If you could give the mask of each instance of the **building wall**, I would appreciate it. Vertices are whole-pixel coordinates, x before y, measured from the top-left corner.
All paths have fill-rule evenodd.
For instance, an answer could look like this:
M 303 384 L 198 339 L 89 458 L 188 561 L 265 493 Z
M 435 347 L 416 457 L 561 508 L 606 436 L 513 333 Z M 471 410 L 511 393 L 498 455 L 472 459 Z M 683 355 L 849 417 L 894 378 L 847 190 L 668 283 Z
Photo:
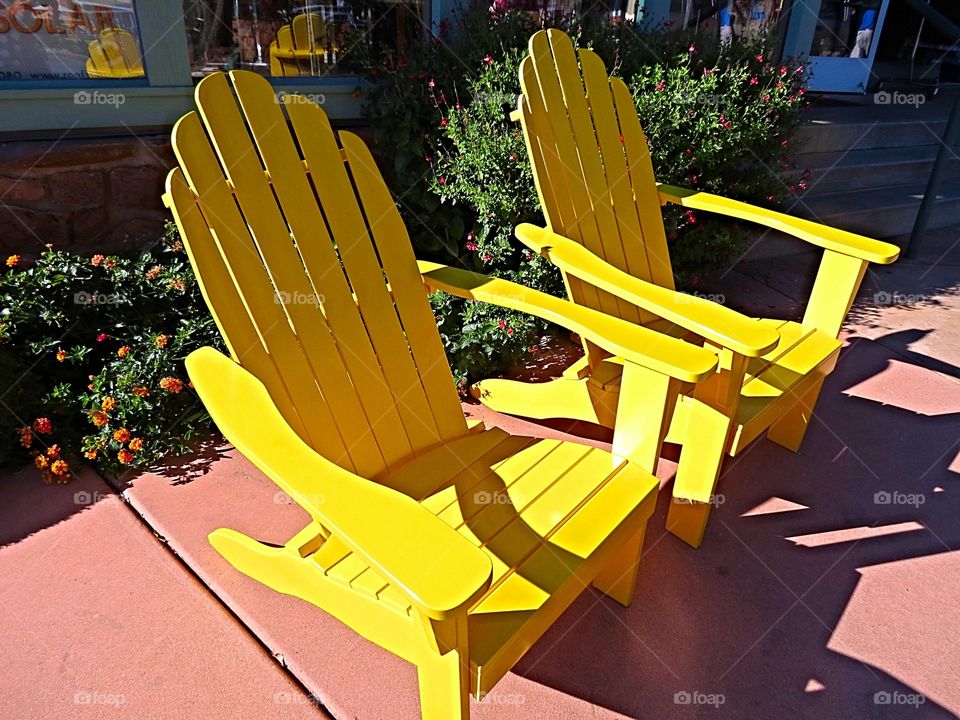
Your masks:
M 23 141 L 0 143 L 0 257 L 16 253 L 28 258 L 36 257 L 47 243 L 83 254 L 133 253 L 158 239 L 169 216 L 160 201 L 167 169 L 175 165 L 168 134 L 120 138 L 76 139 L 57 141 Z

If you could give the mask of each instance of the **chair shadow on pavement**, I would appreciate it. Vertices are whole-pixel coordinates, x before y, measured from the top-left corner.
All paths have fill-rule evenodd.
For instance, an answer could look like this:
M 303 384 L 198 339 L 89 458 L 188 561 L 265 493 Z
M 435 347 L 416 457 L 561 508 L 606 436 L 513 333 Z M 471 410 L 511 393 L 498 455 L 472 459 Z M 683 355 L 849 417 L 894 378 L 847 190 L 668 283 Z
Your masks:
M 908 345 L 920 330 L 872 340 L 852 336 L 822 394 L 804 445 L 796 455 L 762 438 L 724 465 L 718 491 L 721 502 L 713 514 L 702 548 L 695 551 L 663 530 L 670 493 L 664 492 L 650 524 L 637 594 L 631 607 L 623 608 L 594 592 L 587 592 L 537 644 L 514 671 L 525 678 L 634 718 L 713 717 L 736 718 L 823 717 L 956 717 L 960 712 L 960 456 L 960 389 L 958 368 L 941 363 L 936 374 L 890 351 L 891 346 Z

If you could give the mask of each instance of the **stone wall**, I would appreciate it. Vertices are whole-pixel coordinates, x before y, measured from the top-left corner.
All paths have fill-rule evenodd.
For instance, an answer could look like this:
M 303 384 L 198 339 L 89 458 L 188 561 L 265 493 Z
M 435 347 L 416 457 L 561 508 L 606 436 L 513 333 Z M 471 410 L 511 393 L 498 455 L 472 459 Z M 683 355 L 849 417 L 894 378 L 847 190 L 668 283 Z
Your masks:
M 82 254 L 131 254 L 157 240 L 169 215 L 162 205 L 161 196 L 167 170 L 176 164 L 167 133 L 155 136 L 37 141 L 13 141 L 0 143 L 0 257 L 16 253 L 28 258 L 36 257 L 47 243 Z

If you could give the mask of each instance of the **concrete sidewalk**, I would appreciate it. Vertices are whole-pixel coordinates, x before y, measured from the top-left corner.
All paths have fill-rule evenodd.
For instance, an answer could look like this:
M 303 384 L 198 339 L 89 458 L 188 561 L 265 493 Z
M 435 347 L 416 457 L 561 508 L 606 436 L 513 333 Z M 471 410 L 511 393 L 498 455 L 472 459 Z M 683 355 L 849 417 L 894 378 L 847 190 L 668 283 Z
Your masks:
M 315 703 L 102 480 L 87 470 L 70 485 L 43 485 L 33 467 L 0 477 L 0 523 L 0 633 L 5 649 L 0 655 L 0 717 L 11 720 L 129 717 L 141 720 L 193 718 L 237 720 L 271 718 L 324 718 Z
M 628 609 L 589 589 L 482 703 L 471 703 L 474 720 L 612 718 L 944 718 L 960 716 L 960 306 L 960 257 L 954 232 L 939 231 L 924 246 L 920 258 L 870 272 L 844 333 L 846 347 L 825 386 L 805 444 L 796 455 L 762 438 L 722 469 L 720 497 L 701 550 L 693 550 L 663 530 L 668 499 L 665 492 L 649 528 L 637 597 Z M 415 669 L 371 644 L 313 606 L 269 590 L 232 569 L 207 543 L 208 532 L 227 526 L 267 542 L 282 543 L 305 525 L 308 516 L 230 447 L 207 447 L 199 456 L 132 479 L 121 503 L 100 480 L 87 475 L 74 486 L 42 486 L 35 477 L 5 478 L 0 493 L 2 513 L 34 523 L 1 526 L 0 569 L 9 580 L 0 593 L 4 637 L 9 639 L 0 686 L 0 718 L 105 717 L 116 712 L 139 718 L 322 717 L 301 684 L 337 719 L 410 720 L 419 717 Z M 712 288 L 748 312 L 796 318 L 812 281 L 812 263 L 802 257 L 742 262 Z M 469 405 L 467 412 L 518 433 L 567 437 L 562 423 L 534 424 Z M 608 448 L 609 433 L 593 428 L 585 442 Z M 98 503 L 75 505 L 75 493 L 103 494 Z M 658 472 L 667 483 L 676 466 L 667 459 Z

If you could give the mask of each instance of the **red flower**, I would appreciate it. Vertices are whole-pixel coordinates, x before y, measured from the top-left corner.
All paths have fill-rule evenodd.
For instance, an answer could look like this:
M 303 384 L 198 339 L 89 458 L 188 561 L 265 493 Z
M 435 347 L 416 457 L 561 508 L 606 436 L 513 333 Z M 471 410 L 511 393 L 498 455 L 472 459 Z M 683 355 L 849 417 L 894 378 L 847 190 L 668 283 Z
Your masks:
M 468 251 L 473 252 L 477 251 L 479 247 L 477 243 L 476 242 L 468 241 L 465 246 Z
M 98 342 L 102 342 L 108 339 L 108 335 L 105 333 L 101 333 L 97 335 L 96 340 Z
M 484 58 L 484 62 L 488 65 L 492 65 L 494 61 L 491 55 L 487 54 Z
M 34 431 L 38 433 L 47 434 L 52 433 L 52 422 L 47 418 L 44 417 L 35 419 L 32 425 Z

